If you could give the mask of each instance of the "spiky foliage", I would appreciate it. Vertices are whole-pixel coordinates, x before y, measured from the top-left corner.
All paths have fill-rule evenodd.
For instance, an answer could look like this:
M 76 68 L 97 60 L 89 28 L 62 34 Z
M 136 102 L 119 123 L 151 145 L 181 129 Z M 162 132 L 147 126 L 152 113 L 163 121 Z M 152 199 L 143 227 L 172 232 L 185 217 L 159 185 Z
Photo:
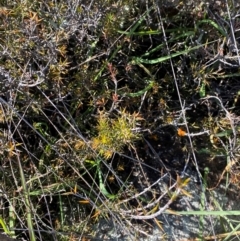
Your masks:
M 105 115 L 100 113 L 98 120 L 97 131 L 97 136 L 93 138 L 91 146 L 95 150 L 101 155 L 107 159 L 111 157 L 113 153 L 120 152 L 124 146 L 129 146 L 140 137 L 136 132 L 136 121 L 137 121 L 135 116 L 122 111 L 119 117 L 115 119 L 111 119 Z

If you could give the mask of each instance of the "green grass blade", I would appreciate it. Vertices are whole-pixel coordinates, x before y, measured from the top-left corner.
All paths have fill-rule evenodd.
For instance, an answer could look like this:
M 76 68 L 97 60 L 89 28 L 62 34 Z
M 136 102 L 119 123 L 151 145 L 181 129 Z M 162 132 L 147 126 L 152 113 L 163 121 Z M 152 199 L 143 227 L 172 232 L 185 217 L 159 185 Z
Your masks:
M 102 175 L 100 168 L 100 161 L 98 161 L 97 168 L 98 175 L 99 179 L 99 188 L 101 193 L 110 199 L 114 199 L 115 197 L 115 195 L 110 194 L 106 189 L 106 188 L 103 182 Z
M 23 192 L 24 200 L 26 204 L 27 222 L 28 226 L 28 230 L 30 238 L 30 241 L 36 241 L 35 235 L 34 233 L 32 220 L 33 220 L 32 216 L 31 205 L 29 199 L 28 191 L 27 188 L 24 173 L 22 167 L 22 166 L 19 159 L 18 160 L 20 174 L 21 182 L 23 188 Z
M 205 19 L 200 21 L 197 23 L 198 28 L 200 24 L 205 23 L 209 24 L 213 26 L 215 28 L 225 37 L 227 37 L 227 33 L 223 30 L 225 29 L 221 29 L 223 28 L 221 27 L 216 23 L 213 21 L 209 19 Z
M 3 230 L 6 234 L 10 235 L 10 232 L 2 217 L 0 217 L 0 225 L 1 225 Z
M 149 81 L 149 84 L 143 89 L 139 91 L 134 93 L 129 93 L 125 95 L 132 97 L 137 97 L 143 95 L 144 93 L 152 88 L 154 84 L 154 81 Z
M 206 46 L 204 45 L 198 45 L 200 46 L 192 47 L 192 48 L 181 51 L 165 56 L 155 59 L 149 60 L 150 59 L 145 59 L 138 57 L 133 57 L 131 64 L 145 63 L 146 64 L 156 64 L 166 61 L 170 59 L 181 55 L 186 54 L 192 51 L 200 48 L 201 47 Z
M 183 215 L 195 215 L 199 216 L 203 215 L 220 216 L 224 216 L 231 215 L 236 216 L 240 215 L 240 211 L 239 210 L 223 211 L 213 211 L 204 210 L 200 211 L 177 211 L 176 214 Z

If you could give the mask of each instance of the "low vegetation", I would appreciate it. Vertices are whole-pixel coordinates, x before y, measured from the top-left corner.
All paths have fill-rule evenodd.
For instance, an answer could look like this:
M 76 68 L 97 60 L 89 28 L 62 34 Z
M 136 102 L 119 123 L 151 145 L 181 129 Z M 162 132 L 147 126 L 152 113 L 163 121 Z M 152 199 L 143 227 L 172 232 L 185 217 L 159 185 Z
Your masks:
M 0 152 L 1 168 L 0 175 L 1 185 L 0 224 L 3 231 L 12 237 L 24 238 L 31 241 L 40 240 L 89 240 L 101 234 L 93 228 L 104 220 L 112 224 L 120 234 L 137 240 L 141 237 L 148 237 L 156 226 L 162 233 L 162 239 L 170 240 L 158 217 L 165 213 L 176 215 L 185 209 L 173 208 L 181 196 L 192 198 L 193 194 L 187 187 L 193 181 L 201 191 L 202 199 L 225 182 L 225 189 L 233 188 L 239 192 L 239 139 L 240 91 L 239 87 L 240 65 L 240 35 L 239 4 L 234 1 L 162 1 L 150 0 L 146 1 L 130 0 L 61 1 L 29 0 L 16 1 L 2 0 L 0 4 L 0 90 Z M 224 228 L 223 233 L 216 233 L 214 227 L 210 234 L 199 231 L 194 238 L 235 237 L 239 229 L 237 224 L 226 219 L 222 220 Z M 192 210 L 203 218 L 207 213 L 208 205 L 200 201 L 201 210 Z M 227 214 L 216 205 L 210 211 L 221 211 L 219 216 Z

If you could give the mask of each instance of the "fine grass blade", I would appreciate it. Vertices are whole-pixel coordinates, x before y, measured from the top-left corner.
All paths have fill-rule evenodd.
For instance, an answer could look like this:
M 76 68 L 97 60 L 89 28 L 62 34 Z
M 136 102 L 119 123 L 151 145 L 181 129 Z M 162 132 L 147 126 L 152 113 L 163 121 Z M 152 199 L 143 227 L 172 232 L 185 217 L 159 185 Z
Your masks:
M 240 211 L 239 210 L 223 211 L 215 211 L 204 210 L 200 211 L 177 211 L 176 213 L 180 215 L 195 215 L 199 216 L 203 215 L 220 216 L 226 216 L 231 215 L 236 216 L 240 215 Z
M 149 64 L 156 64 L 164 62 L 172 58 L 182 55 L 187 54 L 192 51 L 201 48 L 199 47 L 203 47 L 206 45 L 200 45 L 195 47 L 194 47 L 181 51 L 174 53 L 171 54 L 166 56 L 160 57 L 156 59 L 148 60 L 150 59 L 145 59 L 138 57 L 133 57 L 131 64 L 136 64 L 140 63 Z M 213 42 L 215 42 L 214 40 Z
M 24 200 L 26 204 L 27 222 L 28 226 L 28 230 L 30 238 L 30 241 L 36 241 L 35 235 L 34 233 L 32 219 L 33 221 L 31 206 L 29 199 L 29 197 L 26 183 L 24 173 L 22 167 L 22 166 L 19 159 L 18 158 L 18 162 L 20 173 L 21 183 L 23 188 L 23 192 Z

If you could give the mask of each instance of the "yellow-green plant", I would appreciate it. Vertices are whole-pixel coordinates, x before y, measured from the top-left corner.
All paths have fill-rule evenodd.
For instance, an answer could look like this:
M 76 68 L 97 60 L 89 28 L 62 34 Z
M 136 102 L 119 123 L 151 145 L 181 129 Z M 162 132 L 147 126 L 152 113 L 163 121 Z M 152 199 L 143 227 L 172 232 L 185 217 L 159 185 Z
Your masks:
M 111 157 L 114 152 L 121 152 L 121 151 L 125 144 L 130 144 L 139 138 L 139 134 L 133 131 L 136 127 L 136 122 L 140 117 L 136 114 L 130 114 L 124 111 L 120 112 L 120 116 L 115 119 L 110 119 L 106 114 L 100 113 L 98 121 L 97 130 L 97 136 L 92 138 L 92 148 L 98 152 L 101 155 L 107 159 Z

